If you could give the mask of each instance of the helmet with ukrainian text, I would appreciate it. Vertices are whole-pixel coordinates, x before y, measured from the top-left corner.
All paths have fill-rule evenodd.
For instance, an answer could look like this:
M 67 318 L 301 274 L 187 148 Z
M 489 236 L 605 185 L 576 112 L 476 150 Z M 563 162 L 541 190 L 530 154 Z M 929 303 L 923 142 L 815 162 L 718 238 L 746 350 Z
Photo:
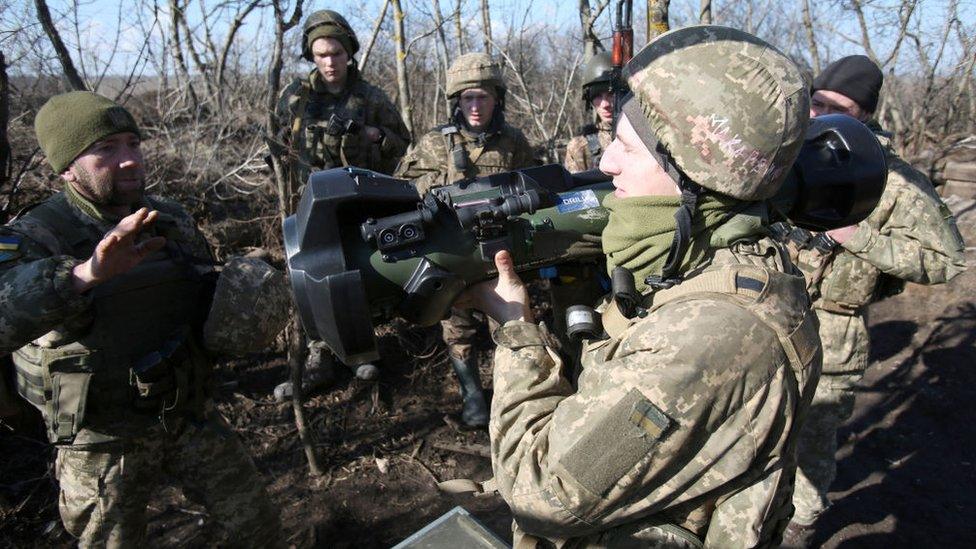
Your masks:
M 774 47 L 751 34 L 727 27 L 705 25 L 684 28 L 665 33 L 643 48 L 624 68 L 624 74 L 632 94 L 621 108 L 651 152 L 663 155 L 684 178 L 713 191 L 747 201 L 767 199 L 776 193 L 794 162 L 803 143 L 809 115 L 809 91 L 797 66 Z

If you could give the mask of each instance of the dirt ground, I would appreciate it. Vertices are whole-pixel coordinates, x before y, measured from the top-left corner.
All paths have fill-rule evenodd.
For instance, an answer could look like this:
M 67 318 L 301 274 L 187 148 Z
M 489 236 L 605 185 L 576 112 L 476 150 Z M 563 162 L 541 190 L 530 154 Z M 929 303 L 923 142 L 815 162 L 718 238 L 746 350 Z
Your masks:
M 250 449 L 281 512 L 287 542 L 298 547 L 385 547 L 395 544 L 456 505 L 462 505 L 503 538 L 509 539 L 510 514 L 499 497 L 453 497 L 438 492 L 436 482 L 453 478 L 485 479 L 491 475 L 489 460 L 476 454 L 487 452 L 487 433 L 459 430 L 453 416 L 459 408 L 459 396 L 442 346 L 437 343 L 437 329 L 400 329 L 395 324 L 382 331 L 383 374 L 378 384 L 359 381 L 341 367 L 333 386 L 311 397 L 306 409 L 324 474 L 311 477 L 288 403 L 276 403 L 270 392 L 287 375 L 282 355 L 273 354 L 225 364 L 218 373 L 216 401 Z M 944 287 L 909 286 L 903 294 L 871 306 L 872 365 L 862 385 L 854 417 L 840 433 L 839 472 L 831 497 L 835 504 L 816 526 L 815 546 L 842 547 L 973 546 L 976 541 L 976 420 L 976 272 L 969 272 Z M 0 546 L 64 547 L 72 544 L 57 519 L 56 488 L 51 466 L 52 452 L 26 413 L 15 425 L 0 426 Z M 153 547 L 196 547 L 210 544 L 208 519 L 202 508 L 185 500 L 175 488 L 160 491 L 150 505 L 150 534 Z M 976 242 L 973 203 L 953 203 L 969 241 Z M 483 338 L 482 378 L 490 381 L 488 338 Z

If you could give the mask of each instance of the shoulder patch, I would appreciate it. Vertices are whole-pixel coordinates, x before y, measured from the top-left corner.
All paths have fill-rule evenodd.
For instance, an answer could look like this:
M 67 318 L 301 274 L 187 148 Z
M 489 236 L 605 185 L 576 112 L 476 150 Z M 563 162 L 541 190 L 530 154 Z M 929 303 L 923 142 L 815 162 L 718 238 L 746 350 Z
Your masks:
M 656 446 L 668 433 L 672 420 L 636 388 L 632 388 L 614 404 L 597 414 L 590 426 L 559 461 L 559 465 L 580 485 L 593 494 L 603 495 L 623 477 L 654 452 Z M 606 406 L 610 402 L 601 402 L 600 406 Z

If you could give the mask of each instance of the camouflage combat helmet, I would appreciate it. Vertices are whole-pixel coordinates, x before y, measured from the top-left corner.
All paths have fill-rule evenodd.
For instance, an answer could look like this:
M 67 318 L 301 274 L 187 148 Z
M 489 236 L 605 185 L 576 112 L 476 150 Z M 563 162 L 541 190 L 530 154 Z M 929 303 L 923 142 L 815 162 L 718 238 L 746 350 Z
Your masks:
M 265 350 L 285 327 L 289 317 L 291 298 L 283 274 L 263 261 L 255 258 L 237 257 L 225 264 L 218 279 L 212 305 L 203 329 L 204 344 L 207 349 L 218 354 L 238 355 Z
M 719 26 L 695 26 L 667 32 L 650 43 L 627 64 L 623 72 L 634 95 L 622 108 L 652 153 L 661 145 L 683 176 L 705 188 L 743 200 L 763 200 L 775 194 L 795 160 L 802 144 L 809 114 L 809 91 L 796 65 L 771 45 L 743 31 Z
M 354 56 L 360 48 L 355 32 L 343 16 L 332 10 L 319 10 L 309 15 L 303 26 L 302 45 L 302 57 L 309 61 L 313 61 L 311 49 L 312 44 L 316 39 L 328 37 L 338 40 L 346 50 L 350 57 Z
M 488 54 L 477 52 L 462 55 L 455 60 L 448 69 L 446 76 L 448 97 L 455 97 L 465 90 L 473 88 L 494 89 L 499 98 L 503 98 L 506 88 L 500 67 Z
M 583 99 L 589 105 L 593 98 L 602 93 L 609 90 L 612 79 L 613 69 L 611 56 L 606 52 L 599 52 L 594 54 L 584 66 L 582 72 L 582 79 Z

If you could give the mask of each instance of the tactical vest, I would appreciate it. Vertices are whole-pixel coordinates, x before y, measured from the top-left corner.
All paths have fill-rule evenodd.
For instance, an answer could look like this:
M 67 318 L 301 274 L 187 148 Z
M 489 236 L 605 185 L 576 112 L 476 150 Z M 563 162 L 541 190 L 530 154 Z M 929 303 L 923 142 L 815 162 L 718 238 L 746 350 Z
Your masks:
M 587 151 L 589 155 L 589 161 L 586 166 L 590 169 L 599 167 L 603 152 L 599 137 L 599 130 L 595 124 L 586 124 L 581 129 L 587 144 Z
M 875 301 L 900 293 L 904 288 L 904 281 L 888 274 L 835 244 L 821 234 L 814 234 L 807 230 L 794 227 L 779 231 L 780 240 L 786 244 L 793 262 L 805 274 L 807 288 L 813 300 L 814 308 L 849 316 L 858 315 L 865 306 Z
M 294 167 L 298 184 L 303 184 L 311 171 L 322 170 L 345 166 L 354 166 L 377 170 L 381 169 L 380 147 L 368 141 L 361 129 L 367 122 L 367 111 L 368 105 L 366 84 L 357 77 L 349 75 L 355 79 L 343 95 L 336 101 L 326 101 L 323 96 L 315 91 L 307 78 L 301 81 L 291 126 L 291 143 L 298 155 L 299 165 Z
M 71 444 L 81 429 L 88 429 L 85 443 L 110 441 L 137 435 L 152 426 L 187 413 L 202 413 L 212 363 L 196 342 L 191 322 L 199 316 L 199 303 L 206 303 L 204 275 L 213 270 L 206 260 L 186 256 L 180 243 L 168 239 L 167 246 L 127 272 L 91 289 L 90 321 L 85 328 L 60 328 L 13 352 L 19 393 L 42 412 L 48 427 L 51 442 Z M 62 192 L 31 210 L 27 215 L 49 228 L 60 240 L 62 253 L 81 259 L 89 257 L 103 235 L 94 222 L 83 221 L 73 213 Z
M 452 124 L 438 128 L 444 139 L 448 162 L 447 184 L 462 180 L 505 172 L 514 169 L 514 139 L 506 126 L 493 134 L 483 134 L 483 138 L 472 140 L 465 138 L 458 127 Z

